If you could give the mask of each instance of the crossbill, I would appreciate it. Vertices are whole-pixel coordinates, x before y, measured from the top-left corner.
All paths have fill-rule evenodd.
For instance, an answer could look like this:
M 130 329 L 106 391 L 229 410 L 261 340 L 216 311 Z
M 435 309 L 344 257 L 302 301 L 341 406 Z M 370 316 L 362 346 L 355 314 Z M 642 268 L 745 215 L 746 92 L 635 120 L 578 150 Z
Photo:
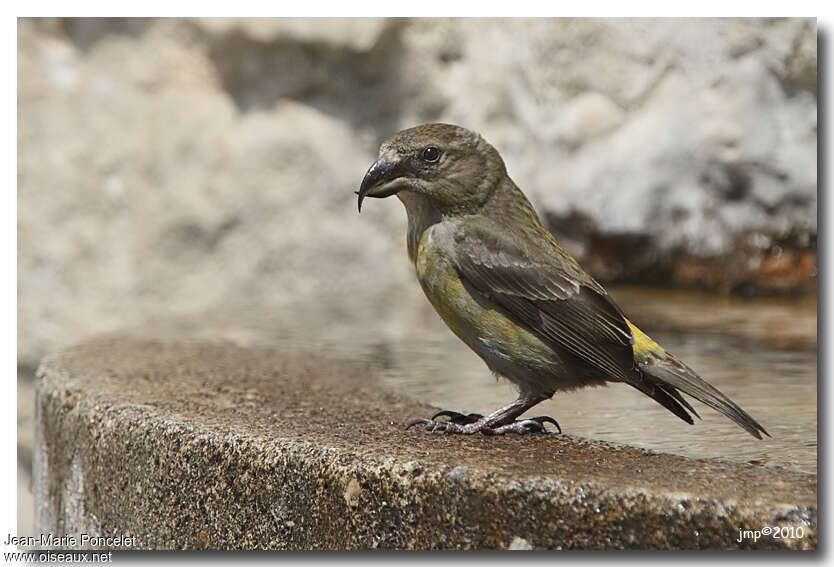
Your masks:
M 359 210 L 366 197 L 384 198 L 395 194 L 405 206 L 408 221 L 406 249 L 424 293 L 447 326 L 484 360 L 490 370 L 517 385 L 519 396 L 514 402 L 487 415 L 441 411 L 430 419 L 417 419 L 408 425 L 424 424 L 428 430 L 467 434 L 479 432 L 489 434 L 544 432 L 546 423 L 559 424 L 550 416 L 516 419 L 532 407 L 558 392 L 619 381 L 639 390 L 691 425 L 697 413 L 681 393 L 686 394 L 722 413 L 757 438 L 767 431 L 749 414 L 631 323 L 603 287 L 582 269 L 543 225 L 527 198 L 507 174 L 505 164 L 496 149 L 477 133 L 450 124 L 426 124 L 401 131 L 382 143 L 377 161 L 368 170 L 357 193 Z

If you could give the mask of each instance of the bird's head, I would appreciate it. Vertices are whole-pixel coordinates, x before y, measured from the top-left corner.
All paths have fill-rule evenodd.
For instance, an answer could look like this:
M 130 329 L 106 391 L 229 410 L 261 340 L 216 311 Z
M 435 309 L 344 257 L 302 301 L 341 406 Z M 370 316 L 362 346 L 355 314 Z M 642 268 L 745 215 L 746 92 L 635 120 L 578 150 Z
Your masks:
M 506 175 L 505 165 L 497 151 L 478 134 L 458 126 L 436 123 L 422 125 L 401 131 L 382 143 L 378 159 L 368 170 L 358 192 L 358 205 L 360 210 L 365 197 L 384 198 L 397 193 L 408 208 L 414 197 L 423 202 L 427 202 L 440 213 L 453 212 L 473 212 L 488 199 L 501 179 Z

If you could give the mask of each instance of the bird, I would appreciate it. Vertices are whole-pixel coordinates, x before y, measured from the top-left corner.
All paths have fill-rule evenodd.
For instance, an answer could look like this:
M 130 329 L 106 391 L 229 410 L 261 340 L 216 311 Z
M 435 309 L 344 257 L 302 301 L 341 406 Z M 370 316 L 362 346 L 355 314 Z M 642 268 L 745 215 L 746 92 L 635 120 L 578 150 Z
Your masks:
M 444 410 L 429 418 L 417 418 L 406 426 L 424 425 L 426 430 L 460 434 L 561 433 L 561 426 L 550 415 L 521 419 L 522 414 L 556 393 L 618 381 L 638 389 L 690 425 L 698 415 L 683 393 L 720 412 L 759 440 L 768 433 L 753 417 L 633 324 L 599 282 L 585 272 L 542 223 L 528 199 L 509 175 L 500 153 L 478 133 L 453 124 L 429 123 L 402 130 L 381 143 L 378 158 L 367 171 L 356 194 L 360 214 L 364 199 L 397 196 L 405 207 L 407 218 L 406 248 L 419 283 L 432 306 L 455 335 L 471 348 L 494 374 L 512 382 L 518 388 L 517 400 L 487 415 Z

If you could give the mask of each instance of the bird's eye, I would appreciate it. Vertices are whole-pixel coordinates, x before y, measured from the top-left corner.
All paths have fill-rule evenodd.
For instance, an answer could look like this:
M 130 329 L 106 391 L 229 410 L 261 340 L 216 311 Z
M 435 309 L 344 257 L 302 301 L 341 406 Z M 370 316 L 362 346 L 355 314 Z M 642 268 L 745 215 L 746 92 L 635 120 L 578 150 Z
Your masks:
M 430 163 L 438 161 L 440 154 L 440 150 L 436 147 L 432 146 L 428 146 L 422 151 L 421 158 L 424 161 Z

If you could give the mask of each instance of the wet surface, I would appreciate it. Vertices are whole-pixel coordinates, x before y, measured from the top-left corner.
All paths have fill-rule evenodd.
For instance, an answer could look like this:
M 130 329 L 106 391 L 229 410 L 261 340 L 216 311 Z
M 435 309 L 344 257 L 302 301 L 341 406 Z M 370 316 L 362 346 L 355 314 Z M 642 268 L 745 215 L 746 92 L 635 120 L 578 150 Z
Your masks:
M 705 294 L 624 288 L 611 290 L 612 295 L 644 330 L 756 418 L 773 437 L 760 440 L 753 438 L 723 416 L 696 401 L 692 403 L 703 419 L 692 426 L 683 422 L 643 394 L 624 384 L 560 393 L 530 411 L 530 415 L 552 415 L 559 421 L 564 432 L 588 438 L 618 442 L 692 457 L 725 458 L 733 461 L 787 466 L 802 471 L 816 473 L 817 449 L 817 392 L 816 303 L 815 298 L 746 300 L 737 298 L 718 298 Z M 481 360 L 441 326 L 430 325 L 423 338 L 411 337 L 406 341 L 368 346 L 361 355 L 384 365 L 381 381 L 386 388 L 441 408 L 485 414 L 514 400 L 515 390 L 510 383 L 492 377 Z

